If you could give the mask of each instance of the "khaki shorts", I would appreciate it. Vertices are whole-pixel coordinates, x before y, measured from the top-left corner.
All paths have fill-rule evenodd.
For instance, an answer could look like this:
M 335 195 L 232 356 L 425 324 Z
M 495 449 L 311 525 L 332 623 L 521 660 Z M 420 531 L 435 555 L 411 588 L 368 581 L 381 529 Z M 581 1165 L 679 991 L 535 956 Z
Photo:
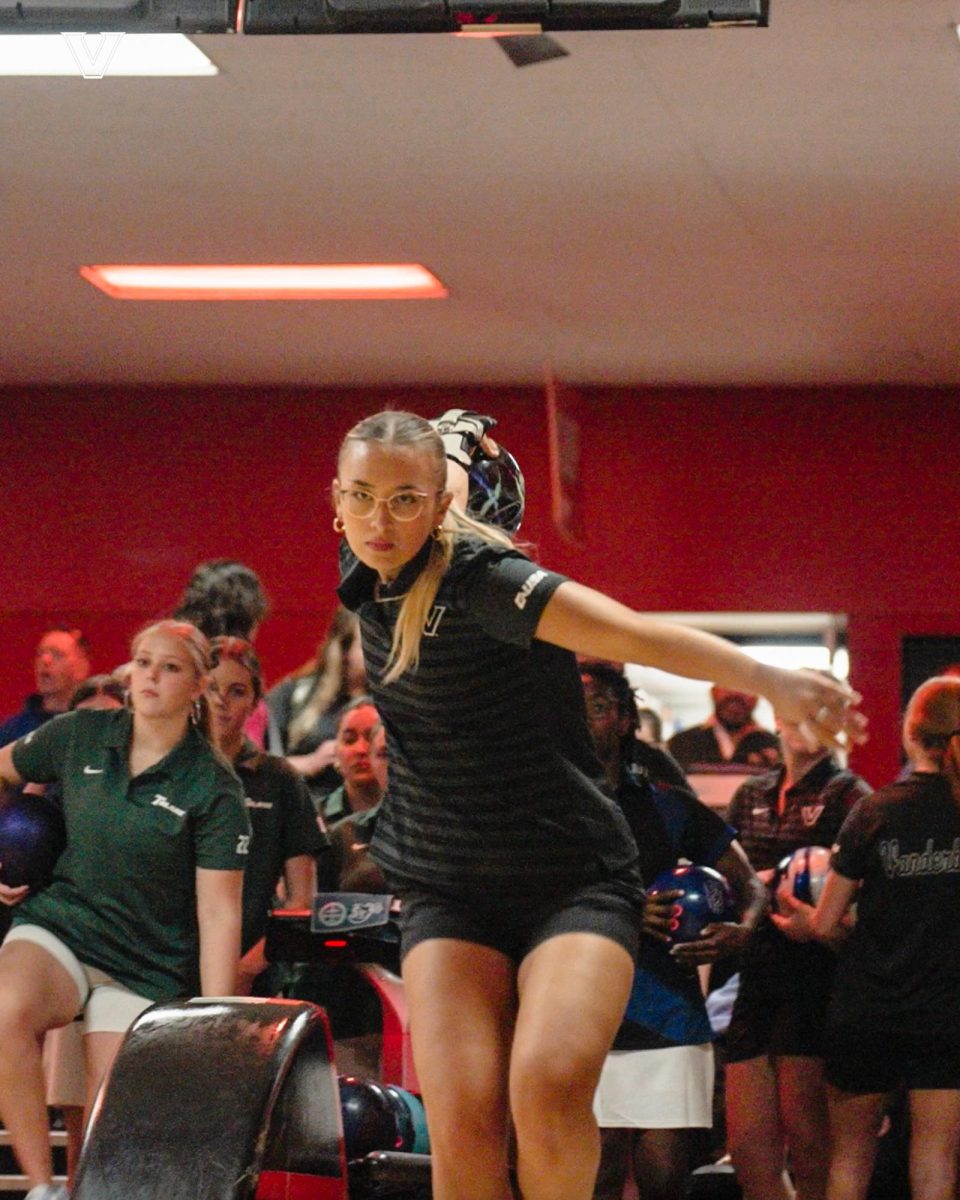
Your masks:
M 103 971 L 81 963 L 69 947 L 46 929 L 35 925 L 23 924 L 12 927 L 3 944 L 15 941 L 27 941 L 47 951 L 68 973 L 76 986 L 78 995 L 77 1017 L 68 1026 L 47 1032 L 44 1047 L 44 1070 L 47 1083 L 47 1103 L 56 1106 L 83 1106 L 85 1099 L 85 1064 L 82 1038 L 87 1033 L 124 1033 L 138 1016 L 155 1002 L 118 983 Z

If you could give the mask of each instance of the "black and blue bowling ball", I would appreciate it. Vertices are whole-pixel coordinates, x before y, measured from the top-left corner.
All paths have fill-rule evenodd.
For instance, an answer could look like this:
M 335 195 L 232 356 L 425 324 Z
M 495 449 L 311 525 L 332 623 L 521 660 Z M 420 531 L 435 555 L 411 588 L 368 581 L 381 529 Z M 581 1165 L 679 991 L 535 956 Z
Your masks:
M 394 1108 L 397 1121 L 400 1143 L 397 1148 L 405 1152 L 421 1154 L 428 1154 L 430 1150 L 429 1136 L 427 1128 L 425 1112 L 422 1102 L 416 1095 L 395 1085 L 385 1084 L 384 1089 Z
M 498 526 L 510 534 L 515 534 L 521 525 L 525 507 L 525 484 L 523 474 L 517 461 L 505 447 L 499 445 L 496 457 L 489 457 L 482 450 L 478 451 L 468 471 L 469 480 L 467 509 L 469 514 L 485 522 Z
M 676 899 L 670 930 L 671 942 L 681 943 L 699 940 L 705 927 L 712 923 L 732 919 L 735 915 L 734 897 L 724 876 L 710 867 L 686 865 L 660 872 L 647 888 L 648 894 L 654 896 L 665 891 L 679 891 L 683 894 Z
M 350 1076 L 341 1076 L 338 1081 L 346 1157 L 349 1162 L 361 1158 L 375 1151 L 395 1151 L 401 1148 L 402 1135 L 398 1125 L 395 1103 L 388 1095 L 383 1085 L 374 1081 Z
M 66 844 L 66 832 L 62 811 L 57 803 L 44 797 L 6 789 L 0 796 L 0 882 L 11 887 L 28 886 L 35 889 L 50 881 L 55 864 Z

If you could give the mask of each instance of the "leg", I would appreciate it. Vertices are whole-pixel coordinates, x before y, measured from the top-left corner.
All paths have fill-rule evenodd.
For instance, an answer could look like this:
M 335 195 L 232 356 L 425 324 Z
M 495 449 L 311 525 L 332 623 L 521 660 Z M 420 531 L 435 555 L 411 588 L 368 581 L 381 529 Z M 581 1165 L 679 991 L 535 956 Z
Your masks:
M 90 1113 L 102 1082 L 109 1070 L 124 1038 L 124 1033 L 104 1032 L 91 1032 L 84 1036 L 84 1048 L 86 1064 L 86 1112 Z
M 600 1156 L 599 1134 L 593 1112 L 593 1099 L 603 1063 L 624 1014 L 633 975 L 632 956 L 614 940 L 594 933 L 560 933 L 537 945 L 524 959 L 518 975 L 519 1007 L 510 1063 L 510 1101 L 517 1134 L 519 1184 L 524 1200 L 587 1200 L 592 1194 Z
M 912 1200 L 955 1200 L 957 1181 L 957 1157 L 960 1146 L 960 1090 L 910 1090 L 909 1098 L 911 1128 L 910 1145 L 910 1180 Z
M 830 1138 L 830 1162 L 827 1194 L 828 1200 L 865 1200 L 868 1191 L 876 1155 L 878 1135 L 887 1098 L 885 1093 L 855 1094 L 827 1085 Z
M 822 1059 L 808 1056 L 783 1056 L 775 1059 L 779 1093 L 779 1105 L 788 1153 L 788 1163 L 798 1200 L 825 1200 L 829 1165 L 829 1127 Z
M 68 971 L 46 950 L 27 940 L 6 943 L 0 950 L 0 1115 L 9 1132 L 20 1166 L 28 1180 L 28 1188 L 50 1181 L 52 1175 L 45 1084 L 42 1066 L 42 1038 L 46 1030 L 71 1022 L 81 1002 L 77 986 Z
M 594 1200 L 622 1200 L 627 1174 L 629 1146 L 635 1131 L 625 1128 L 600 1128 L 601 1145 L 600 1160 L 593 1194 Z
M 784 1134 L 780 1123 L 778 1085 L 773 1063 L 766 1055 L 726 1064 L 726 1114 L 729 1152 L 746 1200 L 793 1200 L 794 1191 L 784 1171 Z
M 403 964 L 414 1058 L 430 1126 L 434 1200 L 512 1200 L 507 1168 L 507 1073 L 516 1002 L 513 964 L 505 955 L 485 946 L 449 938 L 435 938 L 419 942 L 406 956 Z
M 67 1183 L 68 1189 L 72 1189 L 75 1179 L 77 1166 L 81 1150 L 84 1125 L 84 1108 L 72 1105 L 67 1105 L 62 1108 L 65 1129 L 67 1137 L 66 1147 L 67 1169 Z
M 634 1137 L 634 1171 L 641 1200 L 683 1200 L 690 1171 L 690 1160 L 688 1131 L 683 1129 L 651 1129 L 636 1131 Z

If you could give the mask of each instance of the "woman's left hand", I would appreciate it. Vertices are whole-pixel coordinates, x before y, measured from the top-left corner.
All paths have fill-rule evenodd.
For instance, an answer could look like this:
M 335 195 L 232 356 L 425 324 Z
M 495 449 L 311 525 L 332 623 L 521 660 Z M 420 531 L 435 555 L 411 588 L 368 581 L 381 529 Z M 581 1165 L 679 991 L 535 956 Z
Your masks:
M 721 958 L 740 952 L 746 946 L 752 932 L 747 926 L 733 922 L 716 922 L 704 927 L 701 938 L 691 942 L 679 943 L 672 948 L 671 953 L 678 961 L 695 966 L 714 962 Z
M 778 902 L 781 906 L 785 905 L 790 911 L 788 915 L 772 910 L 769 918 L 785 936 L 796 942 L 807 942 L 815 940 L 812 919 L 815 908 L 786 892 L 778 895 Z
M 830 747 L 841 746 L 848 742 L 862 745 L 867 739 L 867 719 L 857 708 L 863 698 L 846 684 L 813 670 L 789 670 L 767 667 L 768 675 L 763 691 L 781 718 L 797 725 L 813 745 L 822 744 Z

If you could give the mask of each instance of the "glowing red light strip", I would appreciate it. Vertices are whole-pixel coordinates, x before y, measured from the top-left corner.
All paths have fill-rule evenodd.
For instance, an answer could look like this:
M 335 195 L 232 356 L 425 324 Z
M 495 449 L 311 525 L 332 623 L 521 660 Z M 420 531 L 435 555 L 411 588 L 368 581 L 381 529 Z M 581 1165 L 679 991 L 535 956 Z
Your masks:
M 112 298 L 146 300 L 187 300 L 422 299 L 445 298 L 449 292 L 436 277 L 420 264 L 236 265 L 113 265 L 82 266 L 79 271 L 82 276 Z

